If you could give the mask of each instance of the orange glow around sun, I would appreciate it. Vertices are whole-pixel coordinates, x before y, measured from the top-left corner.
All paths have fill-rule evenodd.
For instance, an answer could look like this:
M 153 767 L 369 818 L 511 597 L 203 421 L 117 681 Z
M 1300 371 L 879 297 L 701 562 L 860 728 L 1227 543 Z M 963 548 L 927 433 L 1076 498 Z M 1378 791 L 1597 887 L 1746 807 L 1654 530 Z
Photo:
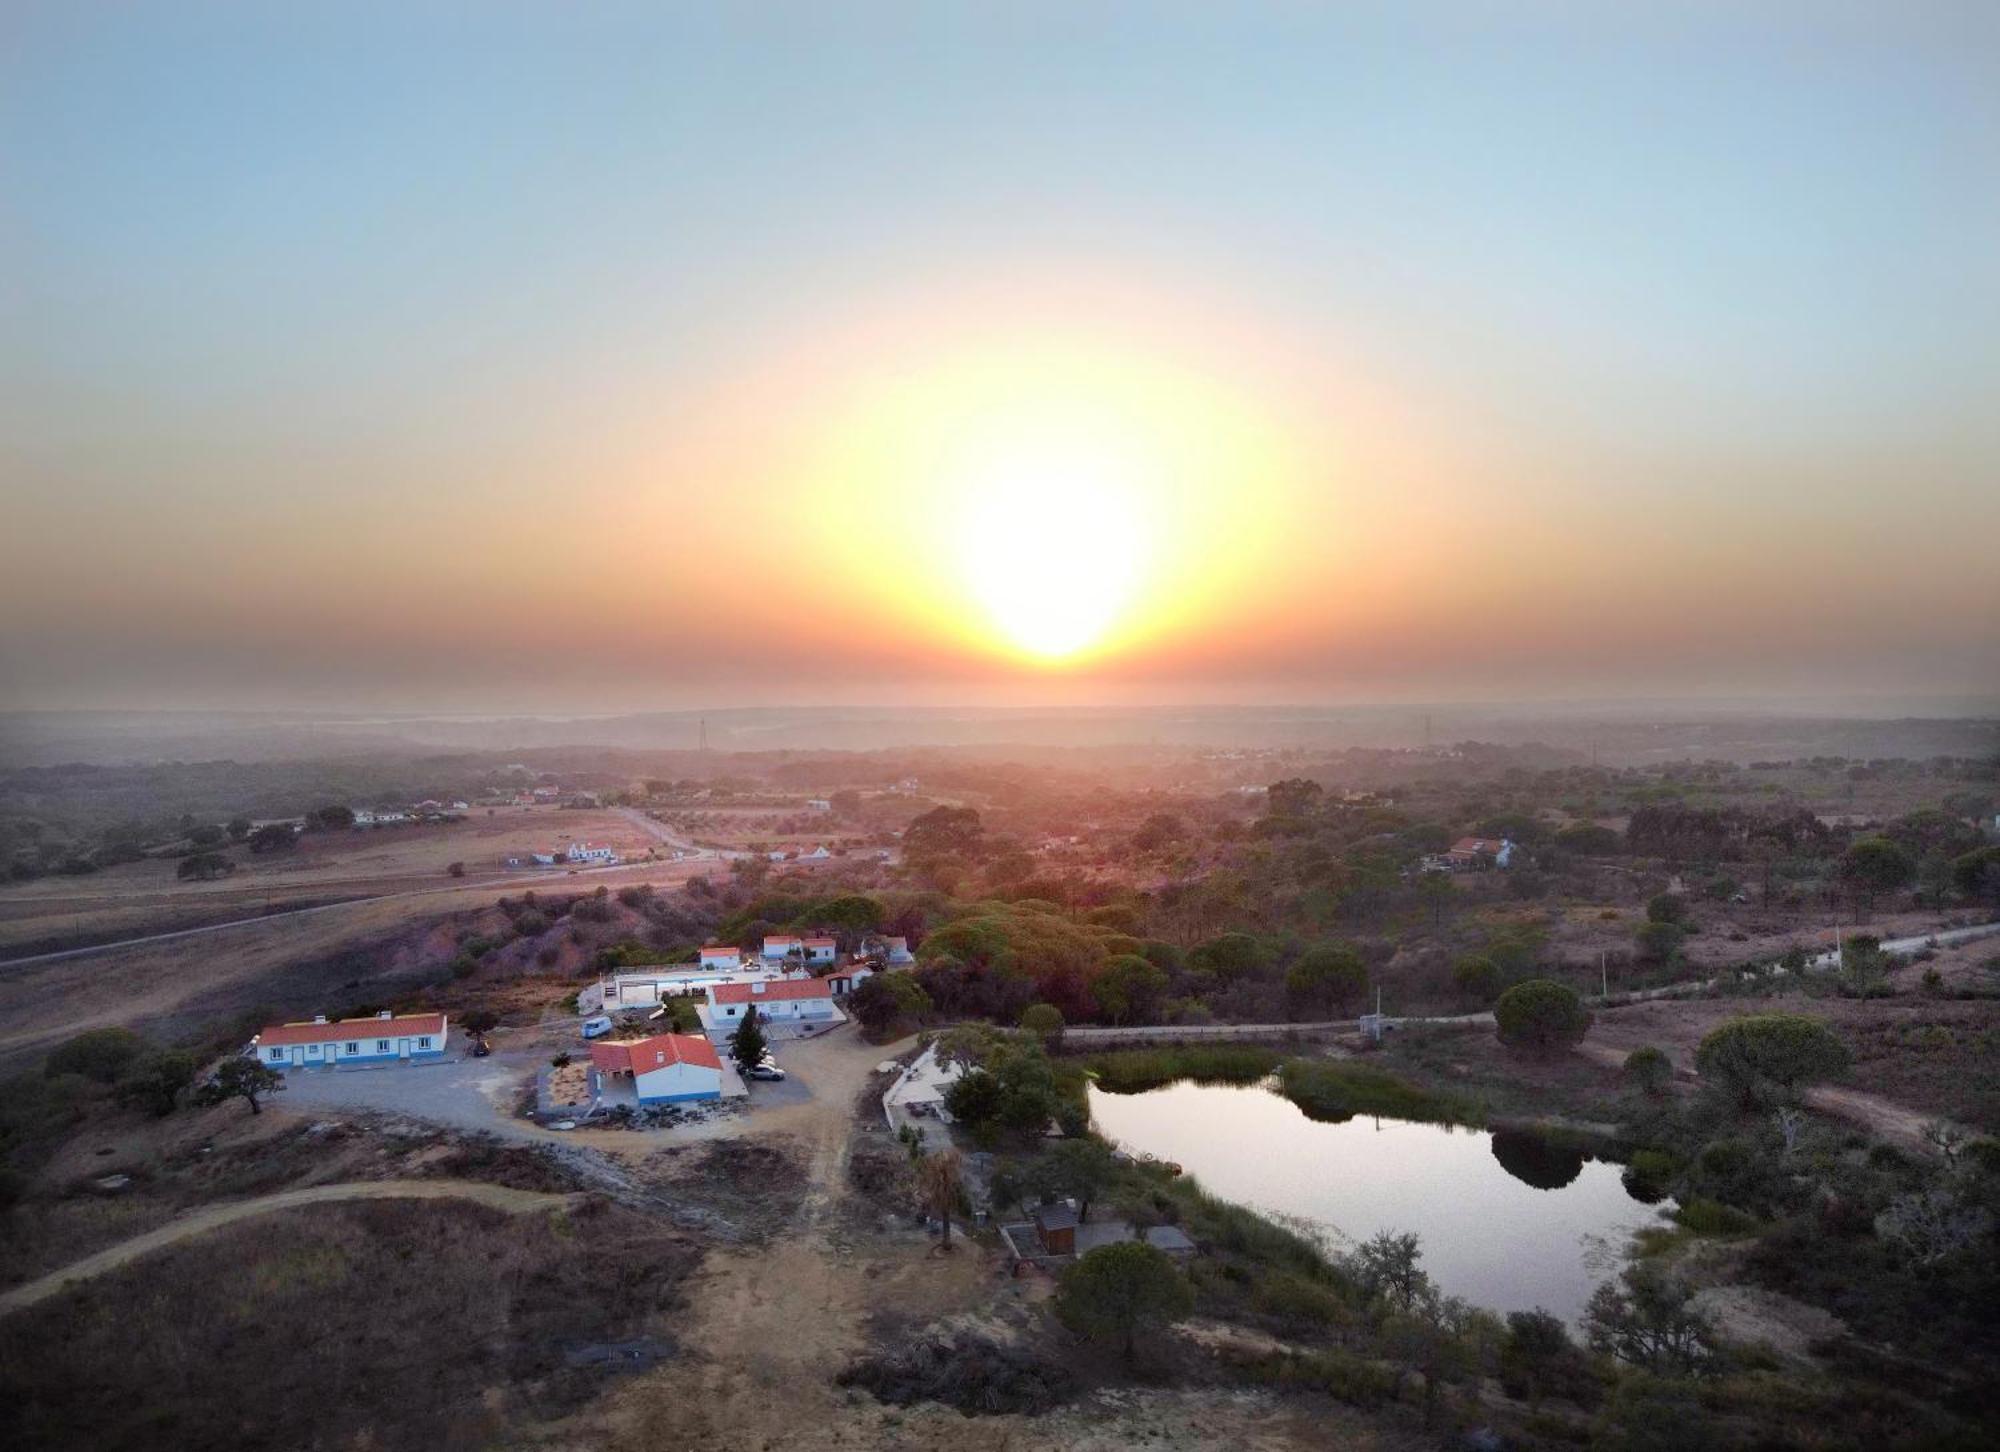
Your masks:
M 1037 670 L 1068 670 L 1099 662 L 1203 621 L 1252 585 L 1257 563 L 1271 559 L 1296 480 L 1286 433 L 1235 390 L 1152 350 L 1056 335 L 985 339 L 892 371 L 846 393 L 832 426 L 798 455 L 802 494 L 817 500 L 821 523 L 841 559 L 870 561 L 855 580 L 885 612 L 949 648 L 1008 659 Z

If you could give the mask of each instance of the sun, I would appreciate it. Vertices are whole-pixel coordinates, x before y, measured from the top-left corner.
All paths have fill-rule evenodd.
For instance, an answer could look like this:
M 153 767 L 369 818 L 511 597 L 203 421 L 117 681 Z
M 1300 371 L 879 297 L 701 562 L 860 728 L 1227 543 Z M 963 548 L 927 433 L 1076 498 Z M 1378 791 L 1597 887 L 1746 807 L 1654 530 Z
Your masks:
M 1044 664 L 1073 661 L 1108 643 L 1139 596 L 1151 543 L 1151 522 L 1145 502 L 1148 483 L 1136 461 L 1114 449 L 1069 442 L 1006 449 L 968 469 L 959 481 L 958 560 L 961 580 L 995 632 L 1012 648 Z

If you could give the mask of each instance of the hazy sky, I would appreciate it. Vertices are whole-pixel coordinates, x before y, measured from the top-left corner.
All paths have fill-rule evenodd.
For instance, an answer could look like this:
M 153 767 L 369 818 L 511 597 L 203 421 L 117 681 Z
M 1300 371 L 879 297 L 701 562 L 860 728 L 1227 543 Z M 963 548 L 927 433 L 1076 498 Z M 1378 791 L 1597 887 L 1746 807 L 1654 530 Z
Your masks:
M 1304 701 L 1695 694 L 1992 693 L 2000 678 L 2000 9 L 1990 4 L 1324 5 L 280 6 L 15 4 L 0 23 L 0 706 L 278 705 L 578 709 L 778 702 Z

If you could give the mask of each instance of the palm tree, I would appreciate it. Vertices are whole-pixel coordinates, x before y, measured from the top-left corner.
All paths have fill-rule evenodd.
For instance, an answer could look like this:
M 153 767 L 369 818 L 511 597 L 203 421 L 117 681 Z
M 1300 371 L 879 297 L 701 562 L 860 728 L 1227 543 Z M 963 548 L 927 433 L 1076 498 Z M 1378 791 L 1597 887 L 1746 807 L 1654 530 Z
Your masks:
M 948 1252 L 951 1247 L 952 1216 L 962 1194 L 962 1162 L 960 1154 L 955 1149 L 947 1148 L 923 1158 L 918 1169 L 920 1188 L 925 1205 L 938 1215 L 942 1223 L 942 1248 Z

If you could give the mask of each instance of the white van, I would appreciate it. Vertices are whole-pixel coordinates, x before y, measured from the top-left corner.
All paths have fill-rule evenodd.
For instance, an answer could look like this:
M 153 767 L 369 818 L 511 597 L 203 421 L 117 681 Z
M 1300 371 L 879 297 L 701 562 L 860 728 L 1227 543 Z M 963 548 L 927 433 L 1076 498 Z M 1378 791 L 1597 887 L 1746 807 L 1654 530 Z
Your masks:
M 613 1025 L 610 1016 L 601 1015 L 583 1020 L 582 1035 L 586 1040 L 601 1037 L 611 1032 Z

